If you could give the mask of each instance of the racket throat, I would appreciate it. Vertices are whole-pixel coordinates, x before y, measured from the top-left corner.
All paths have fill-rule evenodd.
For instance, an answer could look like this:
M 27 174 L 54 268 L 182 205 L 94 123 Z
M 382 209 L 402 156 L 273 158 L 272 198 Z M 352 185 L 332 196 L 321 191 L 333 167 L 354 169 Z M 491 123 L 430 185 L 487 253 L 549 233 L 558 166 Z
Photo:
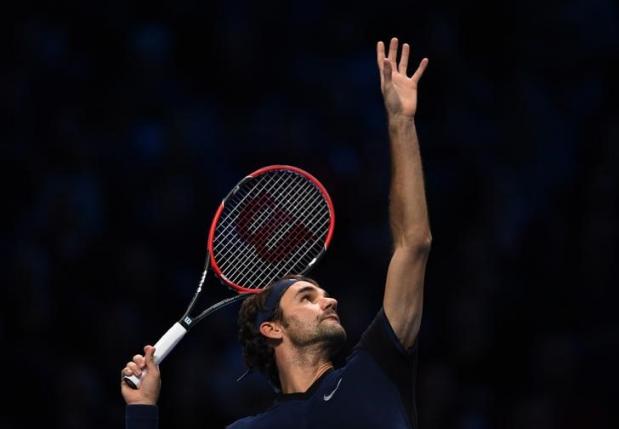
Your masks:
M 187 311 L 177 323 L 179 324 L 188 331 L 198 322 L 207 316 L 227 306 L 243 299 L 251 294 L 240 294 L 223 300 L 209 307 L 197 316 L 193 317 L 189 315 L 191 308 Z
M 180 320 L 177 322 L 182 326 L 188 331 L 191 327 L 194 321 L 191 317 L 187 316 L 185 316 Z

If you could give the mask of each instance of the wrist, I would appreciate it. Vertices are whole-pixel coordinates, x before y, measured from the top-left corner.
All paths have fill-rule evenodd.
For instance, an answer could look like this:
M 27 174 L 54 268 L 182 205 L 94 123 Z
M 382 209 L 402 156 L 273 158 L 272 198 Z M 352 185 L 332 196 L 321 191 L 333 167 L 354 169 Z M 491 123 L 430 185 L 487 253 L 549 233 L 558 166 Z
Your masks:
M 414 115 L 388 114 L 388 126 L 390 130 L 404 129 L 415 126 L 414 119 Z
M 127 406 L 128 405 L 138 405 L 149 406 L 153 406 L 157 405 L 157 401 L 155 401 L 148 399 L 137 399 L 139 400 L 134 400 L 126 401 Z
M 389 125 L 390 124 L 409 124 L 414 122 L 415 115 L 413 113 L 412 115 L 396 113 L 388 113 L 387 117 Z

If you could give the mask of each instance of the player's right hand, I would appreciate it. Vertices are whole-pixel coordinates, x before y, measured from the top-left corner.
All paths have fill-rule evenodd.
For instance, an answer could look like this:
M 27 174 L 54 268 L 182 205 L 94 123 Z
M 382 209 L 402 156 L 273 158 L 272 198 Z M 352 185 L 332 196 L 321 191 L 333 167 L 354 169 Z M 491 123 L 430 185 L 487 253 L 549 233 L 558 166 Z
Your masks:
M 158 399 L 161 386 L 161 379 L 158 365 L 154 362 L 154 354 L 155 348 L 149 345 L 144 347 L 144 356 L 138 354 L 134 356 L 132 361 L 128 362 L 121 372 L 121 393 L 127 405 L 135 405 L 139 404 L 146 405 L 156 405 Z M 139 389 L 134 389 L 123 381 L 123 377 L 134 375 L 139 377 L 144 373 Z

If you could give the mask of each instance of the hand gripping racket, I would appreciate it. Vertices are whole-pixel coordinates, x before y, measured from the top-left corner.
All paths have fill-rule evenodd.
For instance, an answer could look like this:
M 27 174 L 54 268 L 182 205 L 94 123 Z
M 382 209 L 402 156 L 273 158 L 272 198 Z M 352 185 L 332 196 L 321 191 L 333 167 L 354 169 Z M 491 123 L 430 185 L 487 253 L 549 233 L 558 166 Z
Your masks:
M 334 228 L 335 218 L 332 202 L 324 186 L 314 177 L 300 168 L 283 165 L 272 165 L 253 172 L 240 181 L 224 199 L 217 210 L 211 224 L 208 237 L 206 263 L 197 289 L 183 316 L 155 344 L 154 360 L 157 365 L 163 360 L 193 326 L 210 314 L 230 304 L 262 290 L 274 281 L 290 274 L 303 274 L 309 271 L 326 250 L 331 240 Z M 219 281 L 238 293 L 209 307 L 194 317 L 190 315 L 203 288 L 210 266 Z M 134 388 L 138 388 L 145 371 L 140 376 L 124 376 L 125 382 Z

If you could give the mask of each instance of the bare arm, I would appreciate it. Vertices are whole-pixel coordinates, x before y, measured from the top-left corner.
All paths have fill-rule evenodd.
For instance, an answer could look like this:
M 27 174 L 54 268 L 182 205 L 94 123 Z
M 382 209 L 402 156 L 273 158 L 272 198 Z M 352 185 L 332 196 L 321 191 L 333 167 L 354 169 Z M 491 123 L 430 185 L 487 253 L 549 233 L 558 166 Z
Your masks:
M 393 38 L 390 43 L 388 54 L 385 58 L 385 47 L 381 41 L 377 46 L 377 58 L 381 79 L 381 85 L 387 116 L 391 155 L 391 182 L 389 212 L 394 248 L 387 275 L 383 305 L 385 313 L 401 343 L 406 347 L 412 346 L 419 332 L 423 305 L 423 288 L 426 264 L 430 250 L 431 236 L 425 194 L 422 166 L 417 135 L 414 121 L 417 105 L 417 85 L 429 61 L 425 57 L 411 78 L 407 77 L 407 67 L 410 48 L 408 44 L 403 45 L 399 64 L 396 64 L 398 45 L 397 39 Z

